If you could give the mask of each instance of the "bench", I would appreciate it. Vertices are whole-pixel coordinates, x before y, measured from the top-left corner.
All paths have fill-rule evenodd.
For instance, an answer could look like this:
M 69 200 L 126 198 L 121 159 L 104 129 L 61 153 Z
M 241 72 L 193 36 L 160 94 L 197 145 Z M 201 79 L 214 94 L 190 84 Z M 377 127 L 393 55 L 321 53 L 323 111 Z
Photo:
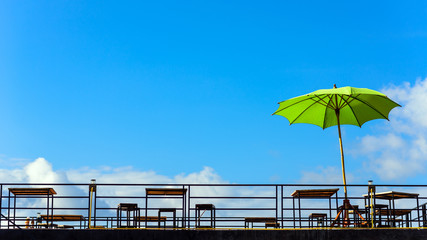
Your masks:
M 138 223 L 143 222 L 158 222 L 160 227 L 160 223 L 163 222 L 165 228 L 166 224 L 167 217 L 163 216 L 160 217 L 156 216 L 140 216 L 135 218 Z M 139 225 L 140 227 L 140 224 Z
M 265 228 L 271 227 L 274 228 L 280 228 L 280 223 L 276 222 L 266 222 L 265 224 Z
M 70 225 L 58 225 L 57 228 L 62 229 L 74 229 L 74 226 Z
M 83 221 L 85 225 L 85 220 L 83 216 L 81 215 L 60 214 L 59 214 L 55 214 L 57 215 L 41 215 L 42 219 L 47 221 L 48 222 L 59 222 L 57 221 L 67 222 L 78 221 L 81 229 L 82 227 L 82 223 Z M 58 227 L 58 225 L 57 224 L 53 224 L 54 227 Z M 69 225 L 61 225 L 63 226 L 67 226 L 67 228 L 70 228 Z
M 265 226 L 266 228 L 272 226 L 276 227 L 280 226 L 277 222 L 276 218 L 274 217 L 245 217 L 245 228 L 246 228 L 250 227 L 250 223 L 252 223 L 252 229 L 254 223 L 263 223 L 267 224 Z
M 49 223 L 37 223 L 36 228 L 57 228 L 58 226 L 57 224 Z
M 107 227 L 103 226 L 91 226 L 92 229 L 104 229 Z

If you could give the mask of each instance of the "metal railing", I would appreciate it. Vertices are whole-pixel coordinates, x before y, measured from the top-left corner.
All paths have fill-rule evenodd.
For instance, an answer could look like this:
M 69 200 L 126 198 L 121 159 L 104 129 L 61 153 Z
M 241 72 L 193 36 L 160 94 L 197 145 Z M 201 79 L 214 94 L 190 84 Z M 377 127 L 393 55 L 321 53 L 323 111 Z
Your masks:
M 234 228 L 263 228 L 288 229 L 342 227 L 427 227 L 427 185 L 375 185 L 375 192 L 368 192 L 369 185 L 347 185 L 351 205 L 345 206 L 342 185 L 320 184 L 98 184 L 20 183 L 1 183 L 0 188 L 0 204 L 1 208 L 0 225 L 1 229 L 36 228 L 63 228 L 74 229 L 97 228 L 178 228 L 182 229 L 201 228 L 229 229 Z M 55 194 L 34 193 L 33 189 L 53 189 Z M 28 189 L 23 192 L 18 189 Z M 405 193 L 409 195 L 397 195 Z

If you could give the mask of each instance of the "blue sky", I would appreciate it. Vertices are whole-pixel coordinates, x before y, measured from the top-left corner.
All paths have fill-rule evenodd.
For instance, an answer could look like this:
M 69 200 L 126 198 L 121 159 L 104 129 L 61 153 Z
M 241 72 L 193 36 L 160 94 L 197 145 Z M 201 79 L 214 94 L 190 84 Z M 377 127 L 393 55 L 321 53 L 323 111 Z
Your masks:
M 289 126 L 285 118 L 270 115 L 278 108 L 277 102 L 322 88 L 330 88 L 334 85 L 362 87 L 389 92 L 404 105 L 412 100 L 400 91 L 423 93 L 427 71 L 427 3 L 419 1 L 340 2 L 309 2 L 288 3 L 281 1 L 253 2 L 244 1 L 186 2 L 164 1 L 149 2 L 129 1 L 1 1 L 0 6 L 0 122 L 0 153 L 4 169 L 18 169 L 40 157 L 52 164 L 54 171 L 68 171 L 86 167 L 90 169 L 130 169 L 143 172 L 153 171 L 160 175 L 170 177 L 198 172 L 208 166 L 226 181 L 241 183 L 290 183 L 304 181 L 316 181 L 340 178 L 340 164 L 337 131 L 335 127 L 323 130 L 316 126 L 298 125 Z M 416 134 L 396 128 L 398 122 L 406 127 L 414 121 L 409 113 L 402 118 L 394 111 L 390 122 L 378 120 L 367 123 L 362 129 L 349 125 L 343 128 L 347 168 L 352 183 L 365 183 L 369 178 L 381 182 L 422 184 L 426 174 L 427 156 L 420 147 L 410 169 L 403 176 L 392 171 L 384 176 L 377 160 L 397 155 L 389 152 L 397 142 L 403 151 L 415 141 L 427 139 L 426 125 L 412 125 Z M 390 139 L 390 145 L 366 150 L 366 144 L 383 143 Z M 399 151 L 401 163 L 415 155 Z

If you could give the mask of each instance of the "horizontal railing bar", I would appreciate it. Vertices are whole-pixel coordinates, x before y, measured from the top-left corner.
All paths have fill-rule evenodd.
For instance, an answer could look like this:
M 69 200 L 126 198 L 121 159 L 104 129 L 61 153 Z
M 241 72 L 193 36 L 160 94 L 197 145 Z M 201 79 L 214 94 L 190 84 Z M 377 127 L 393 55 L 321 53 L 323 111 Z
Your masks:
M 190 186 L 194 187 L 201 186 L 206 186 L 210 187 L 221 186 L 231 187 L 240 186 L 256 187 L 263 186 L 268 186 L 275 187 L 273 186 L 284 187 L 316 187 L 329 186 L 344 187 L 344 184 L 136 184 L 128 183 L 124 184 L 114 183 L 96 183 L 97 186 L 179 186 L 183 187 Z M 62 186 L 66 185 L 71 186 L 89 186 L 91 183 L 1 183 L 0 185 L 7 186 L 27 186 L 31 185 L 38 186 L 45 186 L 49 185 L 56 186 Z M 410 185 L 388 184 L 375 184 L 376 187 L 427 187 L 427 185 L 422 184 Z M 346 187 L 367 187 L 367 184 L 347 184 Z

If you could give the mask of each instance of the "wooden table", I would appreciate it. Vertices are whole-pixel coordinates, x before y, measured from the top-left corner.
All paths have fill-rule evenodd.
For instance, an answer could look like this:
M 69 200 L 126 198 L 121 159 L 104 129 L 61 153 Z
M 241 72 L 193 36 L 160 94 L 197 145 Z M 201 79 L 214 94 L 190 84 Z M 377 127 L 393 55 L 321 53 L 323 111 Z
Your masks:
M 417 193 L 409 193 L 393 191 L 389 191 L 387 192 L 376 193 L 374 191 L 372 195 L 368 194 L 363 195 L 365 199 L 365 204 L 367 200 L 370 204 L 371 199 L 372 196 L 373 200 L 373 204 L 376 204 L 376 199 L 388 200 L 389 204 L 389 210 L 392 211 L 390 216 L 393 216 L 391 222 L 393 227 L 395 227 L 396 225 L 395 217 L 397 215 L 395 214 L 398 209 L 396 209 L 395 204 L 395 200 L 402 199 L 416 199 L 416 208 L 419 226 L 421 226 L 419 208 L 419 194 Z M 368 206 L 371 204 L 366 205 Z
M 298 200 L 299 225 L 301 229 L 302 226 L 301 223 L 301 199 L 328 199 L 329 201 L 329 213 L 331 217 L 332 215 L 332 206 L 331 199 L 334 194 L 336 197 L 336 205 L 338 210 L 338 196 L 337 192 L 339 191 L 339 188 L 335 188 L 333 189 L 311 189 L 295 190 L 291 195 L 293 198 L 293 215 L 294 229 L 296 226 L 296 217 L 295 210 L 296 212 L 295 203 L 295 199 L 299 199 Z
M 151 198 L 161 198 L 165 197 L 174 198 L 182 198 L 182 203 L 181 208 L 176 209 L 182 211 L 182 227 L 185 228 L 186 208 L 186 197 L 187 189 L 183 188 L 146 188 L 146 193 L 145 214 L 146 219 L 145 223 L 145 227 L 147 227 L 148 218 L 148 199 Z M 160 215 L 159 218 L 160 220 Z
M 52 215 L 53 215 L 53 209 L 54 195 L 58 193 L 52 188 L 9 188 L 8 207 L 8 218 L 11 219 L 10 216 L 11 206 L 10 202 L 11 198 L 11 194 L 13 194 L 13 222 L 15 222 L 16 218 L 16 199 L 19 195 L 21 197 L 30 196 L 34 197 L 46 198 L 47 200 L 46 213 L 47 216 Z M 47 226 L 50 226 L 49 223 L 50 218 L 47 222 Z M 8 228 L 10 227 L 10 223 L 8 220 Z M 50 214 L 49 212 L 50 209 Z

